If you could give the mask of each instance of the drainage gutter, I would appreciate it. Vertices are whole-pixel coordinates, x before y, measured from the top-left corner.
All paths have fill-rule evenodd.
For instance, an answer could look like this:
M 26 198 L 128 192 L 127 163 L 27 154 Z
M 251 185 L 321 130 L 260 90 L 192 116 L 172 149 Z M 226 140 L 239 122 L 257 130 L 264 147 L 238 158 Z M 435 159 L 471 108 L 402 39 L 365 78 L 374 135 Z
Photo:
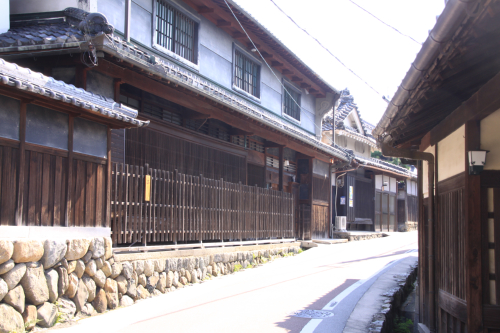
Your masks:
M 428 278 L 429 288 L 428 293 L 429 299 L 430 331 L 435 333 L 435 325 L 436 321 L 435 310 L 436 296 L 434 278 L 434 218 L 435 214 L 434 209 L 434 155 L 430 153 L 395 148 L 384 142 L 380 142 L 382 154 L 387 157 L 394 157 L 411 159 L 416 160 L 424 160 L 428 162 L 428 193 L 429 191 L 428 214 Z

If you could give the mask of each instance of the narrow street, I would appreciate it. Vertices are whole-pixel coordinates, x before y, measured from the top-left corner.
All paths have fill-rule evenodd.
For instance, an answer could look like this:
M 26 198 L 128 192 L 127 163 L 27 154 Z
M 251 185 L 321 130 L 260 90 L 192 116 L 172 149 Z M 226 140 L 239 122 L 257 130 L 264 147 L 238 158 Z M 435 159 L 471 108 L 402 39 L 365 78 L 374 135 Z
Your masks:
M 417 232 L 391 233 L 389 237 L 357 242 L 332 245 L 323 245 L 306 251 L 294 257 L 283 258 L 267 264 L 186 288 L 157 297 L 145 300 L 127 308 L 123 308 L 94 317 L 82 320 L 72 327 L 61 329 L 53 328 L 60 332 L 153 332 L 158 331 L 181 332 L 311 332 L 342 332 L 346 322 L 356 303 L 375 279 L 371 278 L 395 260 L 417 255 Z M 293 312 L 306 309 L 317 310 L 330 309 L 335 315 L 323 321 L 294 317 Z M 367 280 L 364 284 L 358 284 L 339 296 L 340 293 L 359 281 Z

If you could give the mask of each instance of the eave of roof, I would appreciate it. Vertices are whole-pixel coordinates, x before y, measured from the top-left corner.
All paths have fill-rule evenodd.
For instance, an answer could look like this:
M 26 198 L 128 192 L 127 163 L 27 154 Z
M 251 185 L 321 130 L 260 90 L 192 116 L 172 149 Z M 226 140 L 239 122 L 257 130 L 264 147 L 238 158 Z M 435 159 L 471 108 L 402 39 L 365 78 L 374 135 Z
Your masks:
M 449 0 L 443 12 L 440 16 L 387 108 L 382 118 L 373 131 L 374 136 L 394 145 L 400 144 L 414 140 L 418 140 L 475 92 L 480 87 L 499 70 L 498 61 L 496 67 L 487 67 L 494 64 L 490 57 L 499 55 L 497 44 L 500 38 L 498 13 L 500 5 L 498 1 L 469 0 L 471 1 Z M 477 42 L 478 46 L 470 45 L 471 40 Z M 482 18 L 487 18 L 488 22 L 478 22 Z M 450 64 L 450 58 L 459 64 Z M 490 45 L 490 49 L 479 50 Z
M 137 110 L 132 109 L 121 105 L 100 95 L 97 95 L 55 79 L 19 66 L 16 64 L 0 59 L 0 82 L 5 85 L 60 101 L 85 109 L 93 114 L 120 122 L 125 124 L 123 127 L 138 127 L 147 126 L 150 122 L 136 119 L 137 114 Z
M 360 164 L 360 166 L 370 166 L 383 171 L 391 172 L 404 177 L 408 178 L 412 177 L 411 173 L 408 169 L 386 162 L 378 159 L 370 158 L 364 158 L 356 156 L 355 158 Z

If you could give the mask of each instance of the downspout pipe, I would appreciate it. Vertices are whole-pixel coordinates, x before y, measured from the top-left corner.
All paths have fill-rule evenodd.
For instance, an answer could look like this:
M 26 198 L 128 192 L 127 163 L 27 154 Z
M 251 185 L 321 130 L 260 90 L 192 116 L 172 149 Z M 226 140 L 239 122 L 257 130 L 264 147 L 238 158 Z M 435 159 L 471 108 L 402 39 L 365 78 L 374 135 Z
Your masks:
M 380 142 L 382 154 L 387 157 L 391 157 L 404 158 L 416 160 L 424 160 L 428 162 L 428 191 L 429 193 L 428 214 L 428 282 L 429 288 L 428 292 L 429 296 L 429 304 L 428 304 L 430 319 L 430 326 L 429 328 L 431 332 L 436 332 L 436 327 L 435 325 L 436 321 L 435 308 L 436 298 L 434 278 L 434 215 L 435 217 L 434 207 L 434 155 L 430 153 L 395 148 L 384 142 Z

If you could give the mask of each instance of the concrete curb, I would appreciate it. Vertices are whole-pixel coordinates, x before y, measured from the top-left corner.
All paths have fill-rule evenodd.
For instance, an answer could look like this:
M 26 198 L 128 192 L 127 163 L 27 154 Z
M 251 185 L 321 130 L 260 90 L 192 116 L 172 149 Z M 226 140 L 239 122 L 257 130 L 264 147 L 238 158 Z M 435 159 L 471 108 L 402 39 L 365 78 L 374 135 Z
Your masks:
M 347 321 L 343 333 L 349 333 L 376 332 L 384 333 L 393 331 L 393 321 L 395 316 L 400 313 L 403 302 L 412 290 L 412 286 L 417 277 L 417 267 L 418 259 L 415 257 L 408 257 L 400 261 L 379 277 L 365 293 L 359 301 Z

